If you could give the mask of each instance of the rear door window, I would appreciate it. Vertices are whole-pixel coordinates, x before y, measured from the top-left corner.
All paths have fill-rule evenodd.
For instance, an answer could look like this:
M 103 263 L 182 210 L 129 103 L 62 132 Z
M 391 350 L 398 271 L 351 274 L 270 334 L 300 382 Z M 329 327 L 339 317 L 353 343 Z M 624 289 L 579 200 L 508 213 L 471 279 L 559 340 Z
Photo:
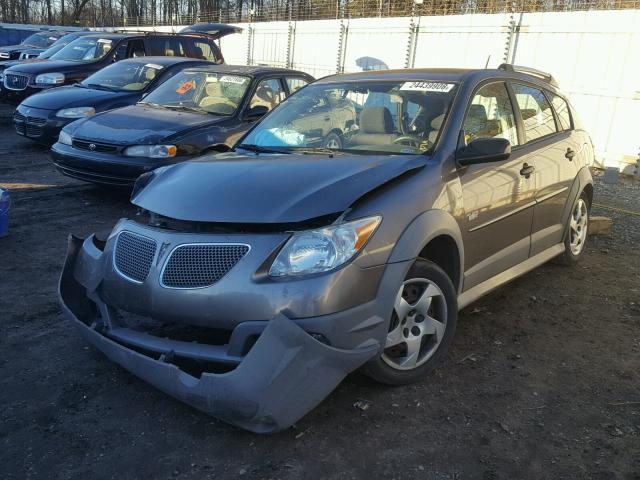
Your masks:
M 546 92 L 551 100 L 554 109 L 558 120 L 560 130 L 570 130 L 572 125 L 571 121 L 571 117 L 568 105 L 566 101 L 559 96 L 552 93 Z
M 156 37 L 146 37 L 147 54 L 153 56 L 179 56 L 181 57 L 186 56 L 184 47 L 180 38 L 173 36 L 160 36 Z
M 198 38 L 185 38 L 181 40 L 186 43 L 190 48 L 192 57 L 199 59 L 217 62 L 219 59 L 215 45 L 211 44 L 214 42 L 209 42 L 204 39 Z
M 552 109 L 550 104 L 542 91 L 536 88 L 525 85 L 517 84 L 513 84 L 513 88 L 524 127 L 525 138 L 527 142 L 555 133 L 557 131 Z
M 291 94 L 303 87 L 310 83 L 306 80 L 302 78 L 298 77 L 286 77 L 286 80 L 289 91 Z

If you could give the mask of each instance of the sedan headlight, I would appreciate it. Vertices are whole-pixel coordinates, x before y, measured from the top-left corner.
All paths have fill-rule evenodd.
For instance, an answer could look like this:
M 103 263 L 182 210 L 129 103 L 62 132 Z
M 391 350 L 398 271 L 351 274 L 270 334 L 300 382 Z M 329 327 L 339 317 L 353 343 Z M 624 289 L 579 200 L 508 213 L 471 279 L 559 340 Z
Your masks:
M 124 150 L 124 155 L 132 157 L 161 158 L 167 158 L 174 157 L 177 152 L 177 147 L 174 145 L 138 145 L 129 147 Z
M 374 216 L 320 229 L 294 233 L 279 253 L 270 268 L 269 275 L 275 277 L 302 275 L 326 272 L 341 266 L 353 258 L 364 246 L 380 224 L 382 217 Z
M 76 107 L 74 108 L 62 109 L 56 112 L 56 116 L 63 118 L 81 118 L 95 114 L 95 108 L 91 107 Z
M 10 53 L 6 52 L 0 52 L 0 59 L 9 59 L 10 57 Z
M 58 142 L 65 145 L 72 145 L 72 137 L 68 133 L 63 130 L 61 130 L 59 134 Z
M 36 76 L 35 81 L 36 84 L 45 85 L 50 85 L 63 84 L 65 80 L 65 75 L 61 73 L 47 73 L 41 74 Z

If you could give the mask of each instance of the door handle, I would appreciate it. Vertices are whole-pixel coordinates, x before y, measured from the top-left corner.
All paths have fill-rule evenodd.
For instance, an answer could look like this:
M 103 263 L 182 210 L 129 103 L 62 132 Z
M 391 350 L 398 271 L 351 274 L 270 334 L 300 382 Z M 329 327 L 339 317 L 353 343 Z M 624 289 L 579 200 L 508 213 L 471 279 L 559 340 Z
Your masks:
M 565 159 L 566 158 L 570 161 L 572 161 L 576 153 L 575 151 L 570 148 L 567 148 L 565 155 Z
M 329 117 L 324 117 L 324 121 L 330 121 L 331 118 Z
M 523 167 L 520 171 L 519 173 L 527 179 L 528 179 L 535 169 L 534 166 L 524 163 Z

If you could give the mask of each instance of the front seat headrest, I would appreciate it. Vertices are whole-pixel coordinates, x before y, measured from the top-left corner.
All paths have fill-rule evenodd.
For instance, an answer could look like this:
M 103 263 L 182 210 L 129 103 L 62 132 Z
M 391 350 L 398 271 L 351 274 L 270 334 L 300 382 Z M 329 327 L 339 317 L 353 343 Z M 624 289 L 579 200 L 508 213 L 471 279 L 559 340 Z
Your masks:
M 389 134 L 394 132 L 394 125 L 391 113 L 386 107 L 372 107 L 363 109 L 360 115 L 360 129 L 363 133 L 384 134 Z

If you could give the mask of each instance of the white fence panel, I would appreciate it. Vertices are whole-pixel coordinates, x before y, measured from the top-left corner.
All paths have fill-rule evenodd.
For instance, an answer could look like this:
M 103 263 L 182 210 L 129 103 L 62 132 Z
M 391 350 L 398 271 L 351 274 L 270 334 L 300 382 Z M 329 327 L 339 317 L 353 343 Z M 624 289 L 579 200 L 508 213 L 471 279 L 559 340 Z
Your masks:
M 267 23 L 258 23 L 252 24 L 252 35 L 251 56 L 250 63 L 254 65 L 267 65 L 281 67 L 287 67 L 288 32 L 289 26 L 287 22 L 269 22 Z
M 295 35 L 293 41 L 293 68 L 304 71 L 318 78 L 336 73 L 341 25 L 339 20 L 320 20 L 314 21 L 295 22 Z
M 344 60 L 344 72 L 356 72 L 364 70 L 404 68 L 410 31 L 410 18 L 367 18 L 350 20 L 348 26 L 348 33 L 346 41 L 346 50 Z
M 414 67 L 419 68 L 445 68 L 449 67 L 472 68 L 496 67 L 503 62 L 508 30 L 509 15 L 503 14 L 487 14 L 483 15 L 470 14 L 464 15 L 420 17 Z

